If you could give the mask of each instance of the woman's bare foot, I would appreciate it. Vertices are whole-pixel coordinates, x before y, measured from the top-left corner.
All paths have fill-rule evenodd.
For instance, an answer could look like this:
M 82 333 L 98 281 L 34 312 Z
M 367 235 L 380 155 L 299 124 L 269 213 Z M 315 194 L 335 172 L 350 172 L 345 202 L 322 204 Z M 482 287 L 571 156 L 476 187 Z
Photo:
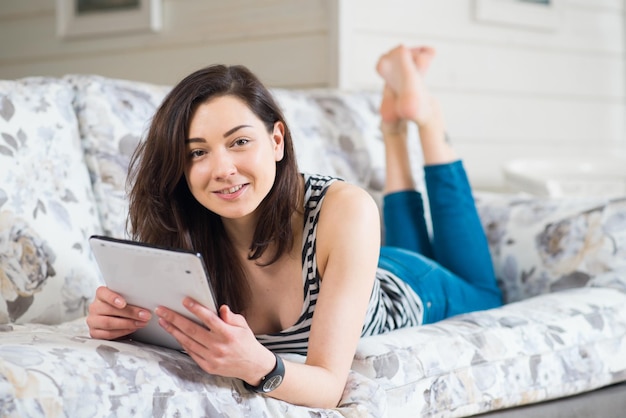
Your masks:
M 407 163 L 402 155 L 407 153 L 405 141 L 399 140 L 406 137 L 406 119 L 415 122 L 418 126 L 424 164 L 434 164 L 447 163 L 457 159 L 456 153 L 445 139 L 445 130 L 442 112 L 438 102 L 429 92 L 424 83 L 424 76 L 435 54 L 435 50 L 428 47 L 409 48 L 400 45 L 382 56 L 377 65 L 377 70 L 385 81 L 385 85 L 380 110 L 382 120 L 381 125 L 388 157 L 387 166 L 391 189 L 410 186 L 408 179 Z M 394 166 L 398 168 L 393 170 L 388 168 Z
M 383 89 L 381 104 L 379 111 L 383 123 L 393 124 L 401 119 L 398 115 L 396 109 L 396 95 L 390 87 L 386 83 Z
M 400 45 L 382 56 L 377 63 L 377 72 L 386 80 L 380 108 L 380 112 L 383 122 L 394 122 L 400 119 L 407 119 L 415 121 L 419 125 L 429 119 L 431 111 L 431 97 L 423 81 L 423 77 L 427 70 L 435 54 L 435 49 L 428 47 L 409 48 Z

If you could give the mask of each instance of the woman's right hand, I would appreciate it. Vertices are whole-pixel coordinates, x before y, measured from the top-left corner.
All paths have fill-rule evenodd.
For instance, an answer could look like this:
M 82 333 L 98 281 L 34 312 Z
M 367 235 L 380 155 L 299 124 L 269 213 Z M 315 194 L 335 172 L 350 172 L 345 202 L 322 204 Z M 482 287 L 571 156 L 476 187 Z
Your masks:
M 111 340 L 125 336 L 137 330 L 146 326 L 151 317 L 151 313 L 147 310 L 139 307 L 127 304 L 123 297 L 103 285 L 97 289 L 95 298 L 89 308 L 89 312 L 86 321 L 89 328 L 90 336 L 93 338 Z

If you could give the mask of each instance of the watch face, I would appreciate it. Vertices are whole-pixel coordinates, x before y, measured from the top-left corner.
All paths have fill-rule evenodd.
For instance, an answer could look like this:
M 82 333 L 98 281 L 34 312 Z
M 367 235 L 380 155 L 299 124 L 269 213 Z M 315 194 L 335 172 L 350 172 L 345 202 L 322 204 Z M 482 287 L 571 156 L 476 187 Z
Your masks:
M 263 384 L 263 391 L 265 392 L 269 392 L 277 388 L 281 383 L 283 379 L 283 377 L 279 375 L 275 375 L 267 379 Z

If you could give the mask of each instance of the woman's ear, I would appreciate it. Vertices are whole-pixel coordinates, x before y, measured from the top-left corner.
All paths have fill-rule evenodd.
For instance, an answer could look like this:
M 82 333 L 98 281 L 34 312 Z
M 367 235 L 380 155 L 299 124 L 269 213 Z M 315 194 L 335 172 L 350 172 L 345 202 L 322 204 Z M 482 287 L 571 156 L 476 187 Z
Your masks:
M 273 144 L 274 142 L 274 147 L 275 161 L 281 161 L 284 156 L 284 144 L 285 126 L 282 121 L 277 121 L 274 125 L 272 136 Z

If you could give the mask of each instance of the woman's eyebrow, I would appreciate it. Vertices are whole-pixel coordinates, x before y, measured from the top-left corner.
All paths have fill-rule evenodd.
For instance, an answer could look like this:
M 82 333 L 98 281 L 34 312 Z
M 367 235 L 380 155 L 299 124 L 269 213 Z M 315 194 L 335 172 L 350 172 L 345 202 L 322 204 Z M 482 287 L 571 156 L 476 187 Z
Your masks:
M 238 130 L 243 128 L 250 127 L 252 126 L 250 125 L 239 125 L 229 130 L 223 134 L 224 139 L 225 138 L 229 136 Z
M 202 142 L 203 143 L 207 142 L 202 138 L 188 138 L 190 139 L 186 139 L 185 142 L 186 144 Z
M 223 134 L 223 137 L 226 138 L 236 132 L 237 130 L 248 127 L 253 127 L 250 125 L 239 125 L 229 130 Z M 205 142 L 207 141 L 203 138 L 190 138 L 185 140 L 185 144 L 201 142 Z

